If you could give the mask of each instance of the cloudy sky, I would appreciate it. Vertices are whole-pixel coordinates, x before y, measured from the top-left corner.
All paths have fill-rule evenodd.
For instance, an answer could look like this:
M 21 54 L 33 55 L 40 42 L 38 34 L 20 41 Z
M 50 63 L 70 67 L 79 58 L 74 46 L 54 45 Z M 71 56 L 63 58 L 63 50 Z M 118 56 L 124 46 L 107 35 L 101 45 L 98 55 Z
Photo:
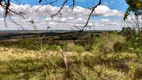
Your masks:
M 3 16 L 4 11 L 0 6 L 0 30 L 22 30 L 21 25 L 24 29 L 29 30 L 34 30 L 33 25 L 36 26 L 36 29 L 43 30 L 47 30 L 49 26 L 50 27 L 52 27 L 49 29 L 56 30 L 78 30 L 79 28 L 81 29 L 84 25 L 86 21 L 90 11 L 89 8 L 96 4 L 97 4 L 98 0 L 76 0 L 76 5 L 73 10 L 70 8 L 69 7 L 71 4 L 70 0 L 62 10 L 61 12 L 62 16 L 58 14 L 58 15 L 51 18 L 51 15 L 55 14 L 60 8 L 60 6 L 63 0 L 61 0 L 58 2 L 54 4 L 50 5 L 44 5 L 45 3 L 38 4 L 38 0 L 19 0 L 20 2 L 20 3 L 16 0 L 12 0 L 10 8 L 18 13 L 20 12 L 24 15 L 22 17 L 11 13 L 11 16 L 12 20 L 9 18 L 8 17 L 6 21 L 8 27 L 5 27 Z M 98 6 L 93 14 L 93 16 L 88 25 L 91 26 L 85 29 L 88 30 L 90 29 L 93 30 L 121 30 L 122 27 L 129 26 L 123 20 L 123 16 L 125 11 L 127 7 L 127 5 L 125 2 L 125 0 L 103 0 L 102 5 Z M 17 23 L 19 25 L 16 25 L 13 21 Z M 34 24 L 31 23 L 31 21 L 34 21 Z M 54 1 L 52 0 L 47 0 L 50 1 Z

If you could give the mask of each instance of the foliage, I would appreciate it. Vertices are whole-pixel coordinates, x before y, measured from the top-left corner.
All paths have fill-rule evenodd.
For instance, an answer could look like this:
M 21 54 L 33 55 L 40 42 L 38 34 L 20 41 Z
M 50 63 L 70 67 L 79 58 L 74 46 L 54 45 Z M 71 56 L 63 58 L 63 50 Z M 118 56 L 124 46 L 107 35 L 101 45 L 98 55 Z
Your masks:
M 95 80 L 93 79 L 102 80 L 102 79 L 109 80 L 126 80 L 126 79 L 130 80 L 137 79 L 141 79 L 141 63 L 137 60 L 137 56 L 138 55 L 129 53 L 111 54 L 107 54 L 99 53 L 93 54 L 89 52 L 84 53 L 80 54 L 72 52 L 72 54 L 70 54 L 66 53 L 71 76 L 70 77 L 71 80 Z M 0 80 L 47 80 L 56 80 L 56 79 L 60 80 L 64 80 L 65 78 L 66 70 L 64 62 L 62 58 L 61 54 L 57 53 L 47 52 L 48 53 L 46 57 L 47 58 L 41 58 L 40 55 L 40 51 L 35 51 L 31 52 L 30 50 L 26 51 L 25 50 L 21 50 L 21 52 L 15 52 L 18 51 L 15 47 L 14 52 L 10 51 L 9 50 L 13 50 L 13 48 L 9 48 L 7 52 L 4 50 L 1 52 L 0 53 L 2 57 L 2 53 L 9 52 L 9 54 L 5 54 L 4 56 L 6 57 L 7 56 L 8 57 L 7 60 L 6 61 L 4 57 L 2 58 L 4 59 L 0 60 Z M 135 66 L 129 65 L 129 62 L 134 63 Z M 136 64 L 140 66 L 138 68 L 136 65 Z M 13 56 L 17 55 L 16 56 L 16 57 Z M 11 58 L 8 58 L 10 57 L 11 55 Z M 26 57 L 25 55 L 26 52 Z M 131 68 L 128 67 L 130 66 Z
M 103 33 L 99 35 L 101 36 L 95 39 L 94 40 L 92 48 L 93 49 L 96 51 L 99 50 L 98 52 L 107 53 L 113 53 L 114 51 L 114 44 L 117 42 L 121 42 L 122 44 L 125 40 L 124 37 L 121 36 L 116 33 Z
M 124 36 L 126 40 L 124 44 L 126 48 L 125 49 L 125 50 L 130 52 L 135 53 L 140 57 L 142 54 L 142 39 L 140 35 L 139 34 L 139 33 L 136 33 L 138 32 L 134 29 L 130 28 L 123 28 L 121 32 L 122 33 L 120 34 Z M 141 31 L 140 33 L 141 34 Z
M 127 47 L 128 46 L 124 43 L 120 42 L 116 42 L 113 46 L 114 51 L 117 52 L 124 52 L 128 50 Z
M 95 80 L 93 79 L 102 80 L 102 79 L 109 80 L 137 80 L 142 79 L 141 76 L 141 70 L 142 54 L 141 56 L 142 50 L 141 52 L 142 48 L 138 43 L 140 39 L 135 32 L 133 33 L 125 31 L 126 32 L 122 32 L 123 34 L 114 33 L 114 32 L 110 33 L 108 32 L 104 33 L 100 33 L 99 36 L 94 36 L 90 42 L 92 46 L 90 46 L 90 44 L 86 42 L 81 42 L 77 44 L 75 42 L 71 41 L 67 42 L 51 43 L 45 42 L 47 43 L 37 43 L 33 43 L 33 40 L 28 39 L 10 44 L 8 45 L 15 45 L 15 49 L 14 47 L 11 48 L 7 46 L 9 48 L 1 47 L 0 48 L 0 55 L 1 53 L 0 60 L 0 80 L 24 80 L 22 79 L 29 80 L 27 79 L 34 80 L 54 80 L 58 79 L 63 80 L 66 78 L 66 69 L 63 58 L 62 57 L 59 51 L 59 48 L 62 48 L 66 55 L 70 72 L 70 79 L 73 80 Z M 44 49 L 44 54 L 46 55 L 42 55 L 42 50 L 40 50 L 30 49 L 34 46 L 31 46 L 32 45 L 39 47 L 40 45 L 41 49 Z M 91 51 L 86 51 L 87 47 L 91 47 Z M 126 34 L 127 33 L 129 35 L 124 35 L 124 33 Z M 68 47 L 71 50 L 67 50 Z M 131 36 L 131 38 L 128 37 Z M 31 47 L 29 47 L 30 44 Z
M 132 39 L 133 37 L 137 35 L 135 28 L 127 27 L 128 28 L 123 27 L 121 32 L 120 32 L 122 36 L 126 37 L 126 41 L 128 41 Z
M 141 78 L 142 74 L 142 67 L 137 67 L 134 74 L 135 74 L 136 78 Z
M 134 12 L 134 13 L 136 16 L 142 14 L 142 1 L 140 0 L 126 0 L 127 5 L 128 3 L 128 8 L 127 9 L 124 16 L 124 20 L 126 20 L 131 11 Z
M 82 46 L 78 45 L 74 45 L 73 47 L 73 51 L 75 51 L 79 53 L 81 53 L 85 51 L 85 50 Z
M 93 79 L 102 80 L 102 79 L 109 80 L 134 80 L 141 79 L 141 67 L 142 57 L 134 53 L 141 53 L 142 48 L 141 47 L 137 47 L 138 45 L 136 44 L 138 39 L 140 38 L 135 35 L 136 36 L 130 36 L 133 37 L 129 40 L 125 40 L 127 39 L 127 35 L 120 35 L 116 33 L 100 33 L 99 36 L 94 36 L 92 41 L 93 43 L 91 47 L 91 51 L 86 51 L 86 47 L 88 47 L 88 45 L 75 44 L 74 42 L 63 42 L 52 44 L 47 43 L 43 43 L 42 48 L 40 49 L 44 49 L 44 58 L 40 51 L 42 50 L 36 50 L 32 49 L 33 51 L 29 49 L 28 45 L 38 45 L 30 42 L 33 40 L 23 40 L 22 44 L 15 44 L 16 46 L 21 45 L 21 47 L 26 47 L 21 49 L 12 47 L 13 48 L 7 47 L 9 48 L 0 47 L 0 55 L 1 53 L 0 60 L 0 80 L 18 80 L 22 79 L 29 80 L 27 79 L 34 80 L 54 80 L 58 79 L 62 80 L 66 78 L 66 69 L 63 58 L 58 50 L 60 49 L 61 47 L 66 54 L 69 67 L 70 71 L 70 79 L 73 80 L 95 80 Z M 72 48 L 71 49 L 70 51 L 65 50 L 68 48 Z
M 54 45 L 45 44 L 44 48 L 47 50 L 56 51 L 59 49 L 59 45 L 58 47 L 55 43 Z
M 63 49 L 66 49 L 67 45 L 67 42 L 60 42 L 58 46 L 59 46 Z

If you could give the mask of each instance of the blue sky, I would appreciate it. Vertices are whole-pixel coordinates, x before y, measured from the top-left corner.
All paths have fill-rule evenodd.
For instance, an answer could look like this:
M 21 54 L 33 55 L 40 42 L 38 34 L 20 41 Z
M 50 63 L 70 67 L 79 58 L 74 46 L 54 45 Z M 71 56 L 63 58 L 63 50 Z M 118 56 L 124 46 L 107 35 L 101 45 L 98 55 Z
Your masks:
M 125 1 L 126 0 L 102 0 L 102 4 L 105 5 L 106 5 L 111 9 L 115 9 L 125 12 L 126 8 L 127 10 L 127 5 Z M 87 8 L 93 6 L 93 5 L 98 3 L 99 0 L 76 0 L 76 4 L 77 6 L 81 6 Z M 38 1 L 40 0 L 19 0 L 22 2 L 20 3 L 26 4 L 30 4 L 31 6 L 38 5 Z M 56 6 L 60 6 L 60 2 L 61 3 L 65 0 L 58 0 L 61 1 L 53 5 Z M 66 5 L 69 5 L 71 2 L 71 0 L 68 1 L 70 2 Z M 14 3 L 18 3 L 16 2 L 13 0 Z
M 13 20 L 14 20 L 20 24 L 26 29 L 33 29 L 33 25 L 29 22 L 32 20 L 35 21 L 35 25 L 39 28 L 38 29 L 44 30 L 48 28 L 45 27 L 49 26 L 53 28 L 51 29 L 57 29 L 63 30 L 76 29 L 75 26 L 79 26 L 79 27 L 84 25 L 86 21 L 90 11 L 91 10 L 87 9 L 97 4 L 99 0 L 75 0 L 76 2 L 76 6 L 72 12 L 70 14 L 70 9 L 66 7 L 60 12 L 64 15 L 62 17 L 58 17 L 60 16 L 58 15 L 51 19 L 51 15 L 55 14 L 58 11 L 61 4 L 64 0 L 59 0 L 59 2 L 52 5 L 43 5 L 44 3 L 39 4 L 38 1 L 39 0 L 18 0 L 24 5 L 22 5 L 18 3 L 13 0 L 11 8 L 15 11 L 18 12 L 23 12 L 25 17 L 25 19 L 23 19 L 20 17 L 16 15 L 12 16 L 14 17 Z M 102 4 L 96 8 L 94 14 L 93 12 L 94 17 L 92 17 L 88 25 L 93 27 L 90 29 L 100 29 L 105 30 L 103 29 L 112 30 L 120 30 L 123 26 L 124 28 L 123 21 L 123 17 L 124 13 L 127 8 L 127 3 L 126 5 L 125 0 L 102 0 Z M 17 28 L 9 19 L 7 22 L 9 26 L 7 28 L 4 26 L 0 29 L 20 29 L 19 27 Z M 0 24 L 1 26 L 5 24 L 4 23 L 3 19 L 1 17 L 0 20 Z M 69 0 L 69 2 L 65 5 L 68 6 L 71 4 L 71 0 Z M 1 7 L 0 10 L 0 14 L 3 14 L 3 11 Z M 54 1 L 52 0 L 47 0 L 50 1 Z M 42 8 L 39 8 L 40 7 Z
M 102 5 L 106 5 L 108 7 L 113 10 L 117 10 L 120 11 L 125 12 L 125 11 L 127 8 L 128 7 L 125 1 L 126 0 L 102 0 Z M 80 6 L 85 8 L 89 8 L 97 4 L 99 0 L 76 0 L 76 6 Z M 28 4 L 32 6 L 39 5 L 43 5 L 44 3 L 39 4 L 38 1 L 40 0 L 19 0 L 22 2 L 20 3 L 27 4 Z M 64 0 L 59 0 L 59 2 L 54 4 L 53 6 L 58 6 L 59 8 Z M 114 19 L 119 17 L 112 16 L 114 17 L 106 17 L 113 20 Z M 72 2 L 71 1 L 73 0 L 69 0 L 69 2 L 65 5 L 69 6 Z M 104 18 L 102 17 L 97 17 L 94 19 L 99 19 L 97 20 Z M 51 1 L 55 1 L 53 0 L 48 0 Z

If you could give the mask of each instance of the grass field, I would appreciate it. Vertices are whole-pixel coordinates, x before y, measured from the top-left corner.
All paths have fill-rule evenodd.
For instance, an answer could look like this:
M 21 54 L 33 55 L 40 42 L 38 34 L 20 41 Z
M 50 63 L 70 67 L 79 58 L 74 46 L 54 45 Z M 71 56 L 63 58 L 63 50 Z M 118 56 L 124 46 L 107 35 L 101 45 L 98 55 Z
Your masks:
M 1 53 L 0 60 L 0 80 L 62 80 L 66 79 L 75 80 L 141 80 L 142 78 L 142 61 L 138 59 L 136 54 L 129 53 L 125 52 L 126 53 L 116 53 L 106 54 L 85 52 L 81 53 L 71 52 L 64 52 L 66 55 L 70 72 L 69 76 L 67 76 L 66 69 L 63 58 L 60 52 L 61 51 L 45 51 L 46 56 L 43 56 L 40 51 L 26 50 L 14 48 L 10 48 L 0 47 L 0 55 Z
M 115 33 L 100 33 L 99 36 L 90 37 L 93 35 L 88 36 L 88 33 L 84 38 L 84 34 L 83 36 L 73 35 L 70 37 L 68 37 L 72 35 L 60 36 L 55 36 L 53 40 L 47 39 L 47 42 L 42 43 L 41 39 L 37 42 L 35 42 L 39 39 L 24 39 L 19 41 L 9 42 L 1 42 L 0 47 L 0 80 L 142 80 L 142 48 L 139 42 L 141 38 L 132 34 L 131 36 L 129 35 L 122 35 Z M 71 40 L 72 38 L 75 39 L 77 38 L 78 42 Z M 59 41 L 58 42 L 54 42 L 54 39 L 59 40 Z M 60 50 L 62 48 L 63 52 Z

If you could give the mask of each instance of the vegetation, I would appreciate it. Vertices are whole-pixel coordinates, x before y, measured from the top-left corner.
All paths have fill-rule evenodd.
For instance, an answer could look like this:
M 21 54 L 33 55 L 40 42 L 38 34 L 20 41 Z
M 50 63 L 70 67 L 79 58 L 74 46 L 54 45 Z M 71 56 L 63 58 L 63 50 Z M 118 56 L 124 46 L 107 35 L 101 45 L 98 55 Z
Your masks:
M 35 44 L 33 40 L 27 39 L 20 41 L 14 42 L 10 44 L 9 45 L 4 43 L 0 48 L 0 55 L 1 53 L 0 60 L 0 80 L 58 80 L 64 80 L 68 79 L 73 80 L 123 80 L 141 80 L 142 78 L 142 46 L 138 44 L 140 41 L 138 35 L 137 37 L 137 33 L 129 35 L 129 36 L 133 37 L 131 39 L 127 39 L 128 35 L 123 35 L 124 32 L 110 32 L 99 33 L 99 37 L 98 35 L 96 36 L 93 32 L 94 36 L 90 38 L 90 43 L 86 42 L 84 38 L 78 42 L 70 41 L 63 41 L 56 43 L 42 42 L 41 44 L 40 42 Z M 67 71 L 63 57 L 61 53 L 60 48 L 61 48 L 66 56 L 67 60 L 67 64 L 69 68 L 69 72 Z M 125 33 L 129 33 L 126 30 Z
M 142 0 L 126 0 L 126 2 L 128 5 L 128 7 L 126 11 L 124 16 L 124 20 L 126 20 L 131 11 L 134 12 L 135 16 L 141 15 L 142 13 Z
M 71 35 L 57 36 L 53 39 L 50 37 L 48 40 L 43 38 L 41 39 L 39 33 L 37 39 L 25 39 L 13 42 L 2 42 L 0 49 L 0 80 L 142 80 L 142 32 L 140 27 L 138 25 L 138 32 L 129 28 L 122 30 L 122 32 L 108 32 L 100 33 L 97 36 L 95 33 L 91 33 L 85 37 L 78 37 L 81 35 Z M 127 4 L 129 5 L 126 11 L 124 17 L 125 21 L 132 10 L 137 18 L 142 12 L 142 0 L 126 0 Z M 24 12 L 17 12 L 10 8 L 12 0 L 0 0 L 0 5 L 4 10 L 4 20 L 11 15 L 15 14 L 23 17 Z M 90 12 L 84 26 L 82 26 L 81 32 L 87 27 L 90 19 L 97 6 L 101 5 L 102 0 L 99 0 L 97 4 L 90 7 Z M 61 11 L 70 0 L 64 0 L 58 5 L 61 6 L 57 12 L 57 13 L 50 15 L 53 17 L 59 14 L 62 16 Z M 53 5 L 61 0 L 50 1 L 37 0 L 44 5 Z M 69 5 L 70 8 L 74 8 L 77 0 L 71 0 L 71 5 Z M 34 24 L 34 21 L 29 21 L 33 24 Z M 6 20 L 4 25 L 6 25 Z M 13 0 L 16 1 L 18 0 Z M 77 33 L 80 34 L 82 33 Z
M 131 80 L 138 79 L 140 80 L 141 78 L 142 73 L 141 72 L 142 67 L 141 63 L 136 54 L 129 53 L 125 52 L 119 53 L 112 53 L 108 54 L 94 53 L 87 52 L 79 53 L 71 52 L 73 53 L 67 52 L 66 53 L 70 70 L 70 76 L 69 78 L 73 80 L 77 79 L 78 80 L 86 79 L 89 80 L 96 80 L 94 79 L 101 80 L 103 79 L 108 80 L 127 80 L 125 79 Z M 64 80 L 62 79 L 66 78 L 66 71 L 65 67 L 64 62 L 61 55 L 60 56 L 60 52 L 56 51 L 57 52 L 48 51 L 46 52 L 46 56 L 42 56 L 39 51 L 25 50 L 10 48 L 9 49 L 1 47 L 1 51 L 3 49 L 2 54 L 1 52 L 0 71 L 0 79 L 3 80 L 28 80 L 26 79 L 33 80 L 58 80 L 56 79 Z

